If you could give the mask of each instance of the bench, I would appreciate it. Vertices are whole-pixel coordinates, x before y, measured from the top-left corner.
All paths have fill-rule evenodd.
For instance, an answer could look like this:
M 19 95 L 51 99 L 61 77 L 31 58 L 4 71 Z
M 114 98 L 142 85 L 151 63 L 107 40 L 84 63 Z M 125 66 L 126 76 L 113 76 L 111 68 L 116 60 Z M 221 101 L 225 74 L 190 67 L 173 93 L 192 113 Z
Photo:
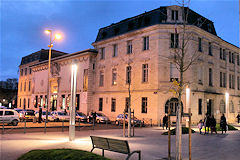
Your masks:
M 104 156 L 104 150 L 106 150 L 120 153 L 128 155 L 126 159 L 127 160 L 135 153 L 138 153 L 139 160 L 141 160 L 141 151 L 139 150 L 131 152 L 129 146 L 128 141 L 115 139 L 107 138 L 102 137 L 90 136 L 92 141 L 92 145 L 93 147 L 91 151 L 91 152 L 96 148 L 102 149 L 102 156 Z

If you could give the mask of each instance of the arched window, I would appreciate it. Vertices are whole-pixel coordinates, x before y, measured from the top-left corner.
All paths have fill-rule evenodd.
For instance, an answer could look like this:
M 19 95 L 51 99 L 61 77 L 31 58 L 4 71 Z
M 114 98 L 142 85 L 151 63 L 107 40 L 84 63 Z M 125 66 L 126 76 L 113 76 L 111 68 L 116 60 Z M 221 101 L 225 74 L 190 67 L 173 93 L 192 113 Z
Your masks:
M 23 106 L 25 110 L 26 108 L 26 99 L 24 97 Z
M 220 113 L 225 113 L 226 111 L 225 105 L 225 101 L 223 100 L 221 100 L 220 103 Z
M 20 97 L 20 101 L 19 104 L 21 108 L 21 99 Z
M 230 113 L 234 113 L 235 112 L 234 107 L 234 105 L 232 99 L 229 103 L 229 111 Z
M 166 102 L 165 107 L 165 113 L 168 113 L 168 107 L 170 107 L 171 111 L 171 113 L 176 113 L 177 108 L 178 104 L 178 99 L 176 98 L 172 98 Z M 181 102 L 181 108 L 183 114 L 183 105 Z

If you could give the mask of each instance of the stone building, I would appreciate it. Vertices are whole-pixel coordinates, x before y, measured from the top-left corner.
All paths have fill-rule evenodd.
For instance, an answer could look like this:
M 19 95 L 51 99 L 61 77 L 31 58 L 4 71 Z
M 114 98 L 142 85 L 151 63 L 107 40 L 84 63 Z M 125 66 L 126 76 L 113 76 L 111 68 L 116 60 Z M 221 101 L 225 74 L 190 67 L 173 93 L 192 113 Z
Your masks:
M 67 55 L 64 55 L 53 59 L 52 65 L 60 69 L 56 75 L 52 75 L 51 82 L 52 102 L 53 110 L 57 109 L 61 110 L 68 106 L 70 90 L 70 65 L 74 59 L 78 64 L 77 93 L 77 109 L 87 114 L 91 111 L 101 112 L 107 115 L 110 119 L 115 120 L 116 116 L 124 111 L 129 106 L 129 87 L 130 85 L 131 107 L 134 111 L 137 118 L 144 119 L 147 123 L 151 118 L 155 124 L 159 123 L 169 107 L 175 113 L 177 104 L 176 97 L 169 90 L 173 84 L 172 79 L 178 80 L 179 74 L 176 67 L 172 61 L 172 54 L 181 44 L 182 36 L 181 38 L 183 19 L 183 15 L 188 14 L 186 32 L 189 37 L 186 52 L 190 59 L 192 55 L 196 55 L 197 59 L 184 74 L 184 78 L 190 89 L 190 104 L 193 114 L 193 122 L 195 123 L 204 118 L 205 113 L 213 115 L 219 120 L 221 114 L 225 113 L 229 122 L 235 121 L 236 114 L 240 111 L 240 67 L 239 48 L 225 41 L 217 36 L 213 22 L 186 7 L 183 12 L 182 7 L 176 6 L 170 6 L 166 7 L 162 7 L 122 21 L 100 29 L 97 36 L 96 41 L 92 44 L 95 50 L 87 50 Z M 32 66 L 34 83 L 33 87 L 32 100 L 39 101 L 39 96 L 41 100 L 40 106 L 44 105 L 44 96 L 46 95 L 47 61 L 33 64 Z M 185 92 L 182 99 L 183 112 L 187 112 Z M 87 89 L 83 87 L 87 83 L 88 85 Z M 23 68 L 21 64 L 19 68 Z

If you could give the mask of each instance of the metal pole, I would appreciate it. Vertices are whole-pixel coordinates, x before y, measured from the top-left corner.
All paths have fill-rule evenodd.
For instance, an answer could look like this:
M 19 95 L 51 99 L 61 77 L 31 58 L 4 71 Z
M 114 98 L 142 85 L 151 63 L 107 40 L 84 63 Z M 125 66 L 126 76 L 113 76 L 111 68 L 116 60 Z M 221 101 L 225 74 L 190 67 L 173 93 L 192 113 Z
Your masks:
M 3 135 L 4 133 L 4 119 L 3 119 L 2 132 Z
M 168 160 L 171 160 L 171 134 L 170 127 L 171 127 L 170 124 L 171 126 L 170 119 L 170 114 L 171 110 L 170 112 L 170 106 L 168 106 Z
M 24 135 L 26 132 L 26 118 L 24 121 Z
M 94 131 L 95 122 L 94 118 L 93 120 L 92 118 L 93 124 L 93 129 Z
M 191 108 L 189 108 L 189 160 L 191 160 L 191 133 L 192 135 L 191 128 Z
M 50 44 L 48 45 L 49 49 L 49 53 L 48 68 L 48 76 L 47 91 L 47 100 L 46 115 L 46 122 L 48 122 L 48 113 L 50 105 L 50 78 L 51 74 L 50 76 L 51 72 L 51 48 L 53 47 L 52 40 L 52 31 L 50 30 L 49 29 L 50 33 Z
M 76 80 L 77 70 L 77 66 L 73 60 L 72 70 L 71 87 L 71 99 L 70 116 L 69 133 L 69 141 L 73 141 L 75 138 L 75 120 L 76 112 L 75 114 L 76 106 Z
M 123 137 L 125 137 L 125 124 L 126 122 L 125 118 L 126 114 L 124 110 L 124 114 L 123 125 Z M 119 121 L 119 123 L 120 123 L 120 122 Z
M 108 124 L 107 126 L 108 121 L 106 119 L 106 128 L 108 128 Z
M 62 120 L 62 132 L 64 132 L 64 120 Z
M 133 138 L 135 133 L 134 132 L 134 125 L 135 127 L 134 118 L 134 109 L 132 113 L 133 113 Z M 131 123 L 130 122 L 130 124 L 131 124 Z
M 131 137 L 131 108 L 129 106 L 128 111 L 128 137 Z
M 44 126 L 44 133 L 46 133 L 46 123 L 47 123 L 45 119 Z
M 80 130 L 80 117 L 79 119 L 79 132 Z

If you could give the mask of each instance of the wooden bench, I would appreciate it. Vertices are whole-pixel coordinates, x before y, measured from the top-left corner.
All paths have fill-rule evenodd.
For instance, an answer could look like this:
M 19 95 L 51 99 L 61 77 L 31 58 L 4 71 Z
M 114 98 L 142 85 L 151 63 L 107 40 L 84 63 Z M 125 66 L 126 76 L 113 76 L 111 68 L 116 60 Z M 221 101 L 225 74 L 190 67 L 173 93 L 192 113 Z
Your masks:
M 91 151 L 91 152 L 96 148 L 102 149 L 102 156 L 104 156 L 104 150 L 106 150 L 120 153 L 128 155 L 126 159 L 127 160 L 135 153 L 138 153 L 139 160 L 141 160 L 141 151 L 139 150 L 131 152 L 129 146 L 128 141 L 115 139 L 107 138 L 102 137 L 90 136 L 92 141 L 92 145 L 93 147 Z

